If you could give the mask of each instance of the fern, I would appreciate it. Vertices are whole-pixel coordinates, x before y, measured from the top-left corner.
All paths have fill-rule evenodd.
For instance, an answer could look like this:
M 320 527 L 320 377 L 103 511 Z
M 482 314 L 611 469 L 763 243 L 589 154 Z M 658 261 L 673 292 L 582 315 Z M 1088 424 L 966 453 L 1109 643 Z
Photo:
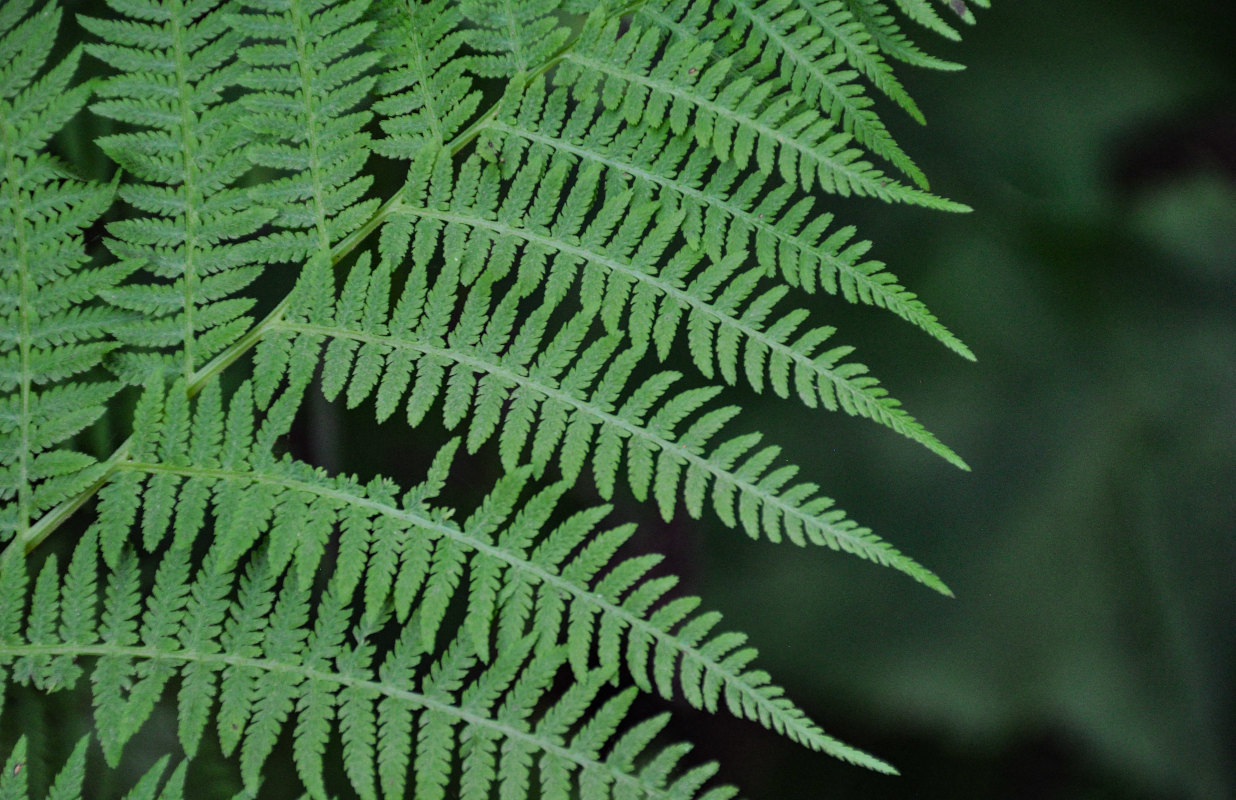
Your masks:
M 752 250 L 757 263 L 771 276 L 779 271 L 789 285 L 811 292 L 820 286 L 833 295 L 840 291 L 847 299 L 888 308 L 965 357 L 974 358 L 967 348 L 877 261 L 859 262 L 871 245 L 867 242 L 853 243 L 854 228 L 840 228 L 825 237 L 834 218 L 828 212 L 812 217 L 814 201 L 807 196 L 790 203 L 794 186 L 779 185 L 766 190 L 768 178 L 758 172 L 745 175 L 731 163 L 715 166 L 704 149 L 691 149 L 689 143 L 671 135 L 666 128 L 624 128 L 619 114 L 581 106 L 566 118 L 566 92 L 561 88 L 547 95 L 543 82 L 537 81 L 519 99 L 517 109 L 485 122 L 481 130 L 481 149 L 489 148 L 506 162 L 565 156 L 624 176 L 651 193 L 662 208 L 682 214 L 676 225 L 692 248 L 703 249 L 715 263 L 723 260 L 722 252 Z
M 88 305 L 85 301 L 116 286 L 127 270 L 122 264 L 87 269 L 81 235 L 111 204 L 112 188 L 77 180 L 55 159 L 42 152 L 49 138 L 80 110 L 91 92 L 88 84 L 67 88 L 81 56 L 77 48 L 52 70 L 33 81 L 54 42 L 61 14 L 52 7 L 22 20 L 31 3 L 9 3 L 0 14 L 0 42 L 5 64 L 0 70 L 0 155 L 4 166 L 0 189 L 0 277 L 3 281 L 0 386 L 0 498 L 5 502 L 0 517 L 0 543 L 27 530 L 41 515 L 92 483 L 100 475 L 93 457 L 70 448 L 57 449 L 100 417 L 120 385 L 113 380 L 84 379 L 115 345 L 108 331 L 125 322 L 125 316 L 110 308 Z
M 390 320 L 371 311 L 389 306 L 390 269 L 369 271 L 364 260 L 353 269 L 335 308 L 294 308 L 274 330 L 296 335 L 295 343 L 273 336 L 258 349 L 262 376 L 289 363 L 292 350 L 312 350 L 320 339 L 331 339 L 323 365 L 323 391 L 332 399 L 347 386 L 347 404 L 354 407 L 376 391 L 378 417 L 388 417 L 406 391 L 408 423 L 418 425 L 434 398 L 442 396 L 447 427 L 469 418 L 468 449 L 475 451 L 500 428 L 500 456 L 509 470 L 518 466 L 528 441 L 533 469 L 544 470 L 557 449 L 563 478 L 573 482 L 589 459 L 602 497 L 612 496 L 626 440 L 627 477 L 636 499 L 645 500 L 650 489 L 666 519 L 671 518 L 682 485 L 682 497 L 692 515 L 699 517 L 710 486 L 713 506 L 727 526 L 741 525 L 752 537 L 821 543 L 897 567 L 940 590 L 948 592 L 935 576 L 847 519 L 809 484 L 786 485 L 798 471 L 790 465 L 767 472 L 779 449 L 757 447 L 759 436 L 734 437 L 708 450 L 710 440 L 737 410 L 730 406 L 708 410 L 680 434 L 675 428 L 718 392 L 711 388 L 691 389 L 664 399 L 679 374 L 665 371 L 628 390 L 642 347 L 618 352 L 618 336 L 603 337 L 582 352 L 577 351 L 596 309 L 586 309 L 572 318 L 546 346 L 541 344 L 552 309 L 542 304 L 518 330 L 512 330 L 515 304 L 505 299 L 492 308 L 487 278 L 479 279 L 456 316 L 457 271 L 448 266 L 434 286 L 427 288 L 424 267 L 416 263 Z M 310 274 L 298 297 L 310 299 L 333 296 L 333 287 Z
M 0 248 L 4 284 L 0 432 L 0 687 L 56 692 L 90 688 L 95 730 L 74 748 L 50 796 L 79 797 L 92 740 L 115 770 L 161 704 L 174 705 L 178 746 L 134 785 L 131 797 L 178 797 L 213 736 L 247 797 L 256 793 L 282 738 L 309 797 L 732 797 L 735 792 L 662 735 L 668 716 L 632 719 L 639 692 L 747 719 L 810 748 L 881 772 L 893 767 L 824 733 L 758 666 L 756 650 L 660 569 L 660 556 L 629 552 L 633 526 L 607 523 L 613 508 L 580 502 L 588 484 L 608 503 L 624 496 L 771 540 L 829 546 L 897 569 L 947 595 L 936 575 L 844 514 L 802 471 L 746 426 L 729 386 L 869 418 L 965 469 L 965 463 L 895 401 L 805 298 L 818 291 L 889 310 L 968 359 L 974 356 L 825 206 L 852 195 L 958 212 L 967 207 L 935 195 L 874 109 L 879 92 L 920 123 L 923 115 L 889 65 L 895 60 L 947 70 L 904 36 L 888 7 L 873 0 L 667 0 L 619 5 L 429 0 L 109 0 L 110 13 L 76 20 L 94 38 L 48 67 L 62 15 L 21 0 L 0 9 Z M 458 434 L 425 460 L 421 484 L 330 473 L 286 452 L 309 391 L 403 429 L 421 451 L 432 449 L 432 419 Z M 118 171 L 110 185 L 80 179 L 48 153 L 48 141 L 84 108 L 119 125 L 95 142 Z M 472 504 L 456 499 L 459 450 L 497 463 L 503 474 Z M 27 797 L 22 768 L 35 738 L 18 731 L 0 781 L 0 797 Z M 927 0 L 896 1 L 907 18 L 949 37 L 956 34 Z M 74 83 L 83 51 L 108 74 Z M 106 218 L 105 252 L 83 234 Z
M 199 6 L 145 7 L 117 3 L 116 11 L 129 10 L 129 19 L 81 18 L 81 23 L 105 42 L 87 46 L 90 53 L 122 72 L 101 83 L 93 112 L 143 129 L 100 138 L 98 144 L 119 166 L 139 180 L 121 187 L 120 198 L 141 213 L 108 225 L 109 247 L 121 262 L 142 266 L 152 279 L 113 289 L 104 296 L 112 303 L 142 313 L 143 319 L 116 332 L 127 346 L 119 373 L 135 381 L 153 370 L 169 369 L 187 378 L 243 334 L 252 321 L 245 315 L 253 300 L 231 296 L 250 284 L 260 274 L 246 239 L 274 215 L 268 208 L 249 205 L 244 188 L 233 185 L 249 168 L 250 137 L 241 123 L 240 109 L 222 99 L 237 71 L 233 56 L 242 34 L 229 27 L 225 9 Z

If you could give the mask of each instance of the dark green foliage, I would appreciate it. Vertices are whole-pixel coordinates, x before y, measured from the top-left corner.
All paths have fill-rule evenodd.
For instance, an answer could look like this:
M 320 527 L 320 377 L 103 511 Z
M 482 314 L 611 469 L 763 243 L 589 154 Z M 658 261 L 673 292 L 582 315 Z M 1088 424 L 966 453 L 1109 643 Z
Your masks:
M 890 310 L 969 359 L 973 355 L 828 211 L 821 192 L 960 211 L 965 206 L 937 197 L 876 114 L 867 83 L 921 121 L 887 58 L 926 63 L 878 2 L 659 2 L 622 5 L 376 0 L 110 0 L 107 15 L 79 18 L 106 77 L 72 85 L 81 47 L 38 77 L 59 29 L 59 12 L 12 2 L 0 14 L 0 109 L 3 113 L 3 376 L 0 593 L 0 681 L 59 692 L 90 681 L 97 739 L 111 769 L 162 703 L 173 703 L 181 761 L 161 793 L 174 798 L 210 732 L 253 794 L 281 738 L 289 739 L 295 773 L 310 796 L 728 798 L 735 790 L 709 783 L 716 766 L 679 766 L 689 748 L 661 741 L 667 717 L 628 719 L 639 691 L 752 720 L 810 748 L 885 772 L 888 765 L 824 734 L 753 662 L 757 653 L 659 569 L 659 556 L 628 553 L 633 527 L 604 525 L 610 507 L 583 507 L 571 491 L 587 481 L 608 501 L 620 493 L 762 538 L 828 546 L 897 568 L 944 594 L 949 589 L 932 573 L 850 519 L 756 432 L 743 429 L 732 385 L 874 420 L 964 468 L 964 462 L 900 407 L 806 304 L 816 290 Z M 308 391 L 408 430 L 437 417 L 462 434 L 438 451 L 419 486 L 334 474 L 285 453 Z M 94 96 L 89 110 L 121 125 L 96 143 L 117 167 L 118 189 L 75 179 L 42 148 Z M 469 513 L 451 507 L 451 467 L 457 449 L 493 456 L 504 472 Z M 130 437 L 96 460 L 73 438 L 107 412 Z M 85 532 L 60 563 L 29 554 L 72 518 Z M 79 744 L 52 796 L 73 797 L 84 766 Z M 105 253 L 86 248 L 81 232 L 110 209 Z M 949 33 L 927 3 L 904 3 L 910 17 Z M 163 763 L 134 788 L 134 797 L 155 796 Z M 259 322 L 259 281 L 280 287 Z M 0 796 L 25 798 L 25 788 L 7 777 Z M 886 175 L 872 160 L 887 161 L 915 186 Z

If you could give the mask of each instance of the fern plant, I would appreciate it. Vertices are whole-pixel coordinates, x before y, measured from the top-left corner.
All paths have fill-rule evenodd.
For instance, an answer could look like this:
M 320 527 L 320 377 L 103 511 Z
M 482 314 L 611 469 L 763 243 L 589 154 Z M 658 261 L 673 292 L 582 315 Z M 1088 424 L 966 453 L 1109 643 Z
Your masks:
M 178 797 L 207 743 L 234 764 L 244 794 L 258 793 L 271 758 L 288 757 L 307 796 L 728 798 L 736 792 L 662 736 L 668 717 L 632 718 L 640 692 L 747 719 L 812 749 L 884 772 L 891 766 L 826 734 L 755 664 L 756 651 L 658 568 L 659 557 L 628 550 L 633 529 L 583 498 L 624 496 L 775 542 L 822 545 L 896 568 L 947 595 L 938 577 L 850 518 L 742 420 L 731 386 L 869 418 L 965 469 L 964 462 L 901 407 L 817 318 L 820 292 L 887 309 L 968 359 L 973 354 L 826 209 L 849 195 L 961 212 L 966 206 L 936 196 L 876 112 L 876 92 L 922 121 L 890 62 L 952 70 L 901 32 L 897 14 L 953 39 L 957 33 L 927 0 L 655 0 L 602 4 L 563 0 L 108 0 L 107 8 L 66 21 L 54 3 L 11 0 L 0 11 L 0 271 L 4 285 L 0 434 L 0 719 L 10 748 L 0 797 L 26 797 L 27 713 L 6 718 L 2 701 L 23 686 L 40 695 L 89 687 L 95 726 L 75 747 L 50 795 L 79 797 L 92 740 L 112 770 L 159 707 L 175 718 L 177 767 L 165 781 L 166 757 L 132 787 L 131 797 Z M 289 436 L 313 391 L 373 418 L 417 451 L 434 447 L 433 420 L 457 434 L 435 451 L 419 484 L 330 473 L 288 452 Z M 81 113 L 109 122 L 94 143 L 114 167 L 108 184 L 85 179 L 48 144 Z M 499 463 L 502 475 L 468 511 L 449 490 L 459 449 Z M 75 80 L 85 55 L 99 77 Z M 54 59 L 56 38 L 81 41 Z M 946 5 L 971 22 L 963 1 Z

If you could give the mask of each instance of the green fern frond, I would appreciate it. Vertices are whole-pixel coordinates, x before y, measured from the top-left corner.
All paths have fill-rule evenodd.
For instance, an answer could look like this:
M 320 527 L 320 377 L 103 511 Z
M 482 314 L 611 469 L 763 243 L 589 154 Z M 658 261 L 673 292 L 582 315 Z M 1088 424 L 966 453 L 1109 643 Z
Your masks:
M 129 345 L 154 351 L 127 354 L 118 367 L 122 374 L 138 382 L 153 369 L 188 376 L 242 335 L 251 322 L 245 315 L 253 302 L 232 296 L 253 281 L 260 271 L 249 243 L 243 242 L 274 216 L 275 211 L 252 206 L 238 181 L 250 168 L 250 135 L 242 124 L 243 111 L 222 98 L 239 77 L 235 56 L 243 37 L 228 25 L 233 2 L 217 8 L 200 4 L 164 6 L 108 0 L 121 19 L 81 17 L 80 23 L 104 41 L 86 47 L 89 52 L 121 73 L 101 81 L 92 111 L 141 129 L 100 138 L 97 143 L 121 167 L 142 183 L 122 185 L 119 197 L 143 214 L 110 224 L 108 246 L 119 259 L 145 269 L 150 279 L 104 293 L 109 302 L 145 314 L 144 320 L 116 332 Z
M 75 179 L 56 160 L 41 152 L 50 138 L 83 107 L 91 91 L 88 84 L 68 88 L 81 56 L 78 48 L 36 80 L 56 39 L 61 13 L 53 4 L 22 20 L 31 4 L 22 2 L 7 5 L 0 20 L 0 52 L 6 56 L 0 71 L 0 290 L 0 522 L 0 545 L 25 532 L 39 515 L 91 484 L 99 475 L 94 457 L 61 447 L 99 418 L 118 386 L 115 382 L 84 379 L 116 346 L 109 333 L 130 316 L 97 303 L 96 298 L 124 278 L 125 269 L 119 265 L 87 269 L 83 233 L 109 208 L 115 188 Z
M 379 4 L 374 14 L 379 27 L 369 43 L 384 55 L 377 93 L 382 99 L 374 104 L 374 109 L 382 118 L 380 124 L 387 137 L 374 143 L 374 150 L 384 156 L 412 160 L 424 144 L 440 147 L 449 142 L 478 109 L 483 95 L 472 88 L 472 81 L 465 69 L 466 59 L 457 56 L 466 36 L 461 28 L 462 14 L 458 4 L 452 0 L 434 0 L 425 4 L 403 3 Z
M 871 243 L 853 241 L 854 229 L 846 226 L 829 232 L 832 214 L 813 214 L 813 197 L 794 200 L 794 186 L 781 184 L 768 188 L 769 179 L 757 172 L 745 176 L 731 163 L 715 165 L 705 150 L 694 148 L 689 139 L 672 135 L 668 129 L 626 125 L 618 113 L 579 106 L 568 113 L 566 89 L 547 91 L 543 79 L 532 82 L 521 97 L 513 95 L 508 107 L 484 123 L 478 143 L 479 151 L 501 157 L 503 164 L 520 164 L 527 160 L 543 162 L 559 156 L 600 166 L 656 190 L 656 199 L 666 211 L 682 210 L 679 230 L 691 247 L 702 248 L 715 261 L 723 261 L 725 253 L 750 250 L 769 276 L 780 273 L 789 284 L 812 292 L 819 285 L 832 294 L 841 293 L 847 300 L 887 308 L 972 361 L 972 352 L 935 318 L 923 303 L 877 261 L 862 261 Z
M 837 128 L 834 120 L 818 107 L 803 107 L 800 95 L 783 78 L 761 79 L 758 72 L 735 76 L 736 63 L 733 56 L 708 65 L 712 45 L 685 39 L 667 44 L 664 32 L 634 26 L 620 35 L 618 26 L 613 24 L 587 32 L 581 46 L 565 54 L 557 80 L 570 85 L 575 96 L 585 104 L 598 95 L 606 107 L 620 112 L 628 122 L 656 126 L 666 123 L 676 135 L 689 135 L 703 147 L 710 147 L 721 163 L 732 159 L 740 169 L 752 164 L 764 174 L 778 173 L 788 184 L 800 184 L 807 193 L 815 187 L 844 196 L 854 194 L 950 211 L 969 211 L 969 207 L 899 183 L 863 159 L 863 151 L 851 145 L 855 136 Z
M 237 81 L 251 91 L 242 96 L 243 124 L 255 138 L 248 155 L 255 165 L 292 174 L 260 185 L 251 192 L 254 203 L 278 211 L 271 224 L 284 230 L 262 238 L 255 251 L 266 261 L 301 262 L 312 254 L 329 258 L 333 246 L 369 221 L 379 202 L 363 199 L 374 177 L 361 174 L 370 148 L 370 137 L 362 130 L 372 116 L 368 110 L 355 110 L 369 99 L 376 79 L 370 73 L 379 56 L 361 47 L 377 24 L 363 19 L 369 0 L 244 0 L 244 11 L 229 18 L 236 31 L 252 42 L 239 52 L 239 61 L 249 69 Z
M 652 740 L 665 724 L 664 715 L 618 732 L 635 690 L 607 697 L 601 693 L 613 670 L 591 669 L 562 689 L 560 678 L 569 673 L 568 650 L 505 612 L 496 624 L 497 657 L 479 664 L 466 634 L 436 649 L 417 613 L 401 626 L 385 615 L 354 621 L 338 571 L 319 600 L 297 581 L 280 581 L 262 549 L 252 554 L 240 576 L 222 572 L 210 558 L 192 575 L 186 549 L 174 548 L 163 555 L 144 604 L 134 554 L 127 549 L 101 578 L 106 588 L 100 609 L 97 604 L 97 543 L 90 534 L 77 547 L 68 573 L 56 576 L 54 561 L 44 568 L 46 592 L 36 592 L 27 613 L 17 603 L 18 626 L 0 625 L 0 666 L 17 660 L 11 680 L 47 683 L 47 669 L 38 659 L 95 659 L 91 674 L 100 742 L 109 763 L 116 764 L 131 733 L 144 722 L 173 677 L 182 675 L 179 719 L 182 739 L 198 735 L 207 718 L 193 709 L 214 709 L 224 753 L 239 753 L 245 786 L 253 791 L 280 731 L 293 729 L 298 772 L 313 797 L 325 797 L 322 749 L 334 731 L 341 737 L 350 786 L 363 798 L 394 797 L 442 798 L 457 784 L 451 767 L 455 752 L 462 752 L 461 781 L 472 796 L 524 796 L 534 782 L 542 796 L 564 796 L 575 787 L 583 798 L 626 796 L 717 799 L 734 796 L 729 787 L 702 789 L 716 765 L 678 770 L 687 747 L 655 747 Z M 44 635 L 34 628 L 63 621 L 60 607 L 72 593 L 90 597 L 93 604 L 84 618 L 71 622 L 86 631 L 85 641 Z M 0 562 L 0 587 L 24 584 L 24 560 L 9 554 Z M 396 636 L 394 647 L 380 652 L 373 641 L 383 631 Z M 206 627 L 209 638 L 193 635 Z
M 560 0 L 462 0 L 463 15 L 473 25 L 465 30 L 465 41 L 480 54 L 472 58 L 467 68 L 478 76 L 493 78 L 512 78 L 519 75 L 528 75 L 549 61 L 569 38 L 570 30 L 560 26 L 556 14 Z
M 847 517 L 759 434 L 726 429 L 740 413 L 721 386 L 703 385 L 661 365 L 688 358 L 702 377 L 872 419 L 964 467 L 964 463 L 907 413 L 789 293 L 823 291 L 892 311 L 967 358 L 973 355 L 830 213 L 823 192 L 966 211 L 925 191 L 926 180 L 873 111 L 876 92 L 922 120 L 885 58 L 950 68 L 919 52 L 878 0 L 662 0 L 626 2 L 466 0 L 110 0 L 106 18 L 80 20 L 99 40 L 85 47 L 115 74 L 73 85 L 80 47 L 40 77 L 58 29 L 59 11 L 17 0 L 0 6 L 0 314 L 0 526 L 0 681 L 51 693 L 91 682 L 96 734 L 110 769 L 160 705 L 175 702 L 178 745 L 190 759 L 207 758 L 211 736 L 252 795 L 282 741 L 309 797 L 620 797 L 728 798 L 732 788 L 708 787 L 716 766 L 679 767 L 688 748 L 659 741 L 666 719 L 629 720 L 638 690 L 756 722 L 810 748 L 883 772 L 889 765 L 826 735 L 753 663 L 757 652 L 661 571 L 659 555 L 628 555 L 633 526 L 606 524 L 609 507 L 579 509 L 567 500 L 587 471 L 607 501 L 624 485 L 668 519 L 682 508 L 760 538 L 827 545 L 898 569 L 947 594 L 938 577 Z M 379 423 L 399 412 L 414 427 L 432 411 L 461 436 L 438 451 L 419 486 L 335 474 L 283 454 L 315 379 L 328 400 L 352 409 L 370 400 Z M 43 150 L 94 91 L 92 110 L 121 124 L 95 142 L 122 171 L 112 188 L 75 179 Z M 488 444 L 505 473 L 468 514 L 439 504 L 458 447 L 476 455 Z M 68 448 L 107 409 L 132 435 L 99 461 Z M 81 233 L 110 209 L 110 262 L 87 268 Z M 69 556 L 27 554 L 77 512 L 85 532 Z M 161 788 L 166 759 L 134 788 L 133 798 L 182 797 L 186 763 Z M 274 262 L 292 268 L 281 289 L 273 270 L 260 285 L 271 310 L 255 325 L 251 284 Z M 950 32 L 930 0 L 896 0 L 912 19 Z M 405 183 L 384 180 L 372 154 L 409 162 Z M 79 795 L 84 739 L 65 770 L 64 797 Z M 144 385 L 134 407 L 111 399 L 124 382 Z M 27 799 L 12 774 L 0 775 L 0 796 Z M 870 163 L 879 157 L 910 177 L 904 185 Z M 964 1 L 940 2 L 969 21 Z

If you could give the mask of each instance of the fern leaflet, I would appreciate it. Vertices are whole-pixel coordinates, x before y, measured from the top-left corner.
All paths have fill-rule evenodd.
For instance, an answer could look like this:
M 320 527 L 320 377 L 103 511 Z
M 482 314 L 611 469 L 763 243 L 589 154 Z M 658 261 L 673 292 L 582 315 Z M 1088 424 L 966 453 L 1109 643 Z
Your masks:
M 0 49 L 8 58 L 0 73 L 0 250 L 0 319 L 0 502 L 0 546 L 19 535 L 25 536 L 35 519 L 96 481 L 100 473 L 93 457 L 71 449 L 56 449 L 97 420 L 119 385 L 113 380 L 84 380 L 116 346 L 107 333 L 130 316 L 94 302 L 126 276 L 123 264 L 88 269 L 82 235 L 109 207 L 114 188 L 75 179 L 59 162 L 41 151 L 50 137 L 81 109 L 89 94 L 89 85 L 67 88 L 81 56 L 77 48 L 57 66 L 34 81 L 54 43 L 61 13 L 52 6 L 20 22 L 29 2 L 7 4 L 0 19 Z

